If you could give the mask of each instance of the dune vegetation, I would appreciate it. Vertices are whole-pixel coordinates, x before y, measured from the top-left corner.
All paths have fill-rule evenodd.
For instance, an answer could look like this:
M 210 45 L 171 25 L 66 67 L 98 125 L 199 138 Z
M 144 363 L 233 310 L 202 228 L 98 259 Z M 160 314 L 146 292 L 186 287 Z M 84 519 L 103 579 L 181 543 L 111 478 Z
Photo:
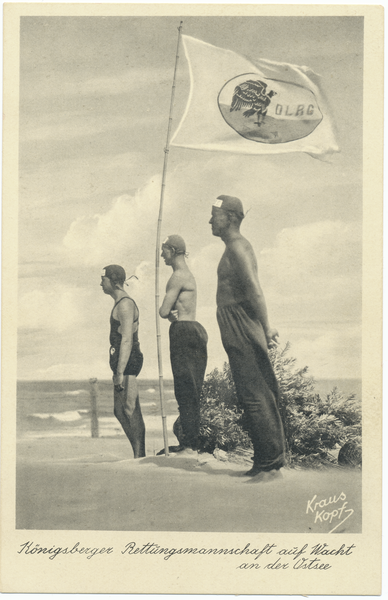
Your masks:
M 295 358 L 289 356 L 290 345 L 288 343 L 282 348 L 276 348 L 270 351 L 270 356 L 279 385 L 280 391 L 279 409 L 283 420 L 287 449 L 287 463 L 291 468 L 300 466 L 318 468 L 328 465 L 337 465 L 342 462 L 336 457 L 345 455 L 342 464 L 357 466 L 361 465 L 361 402 L 353 395 L 344 396 L 336 387 L 328 395 L 322 396 L 316 393 L 314 379 L 308 376 L 308 367 L 297 368 Z M 213 452 L 218 449 L 236 456 L 251 457 L 252 449 L 242 409 L 239 406 L 229 365 L 225 362 L 223 370 L 215 369 L 207 376 L 202 390 L 201 407 L 200 452 Z

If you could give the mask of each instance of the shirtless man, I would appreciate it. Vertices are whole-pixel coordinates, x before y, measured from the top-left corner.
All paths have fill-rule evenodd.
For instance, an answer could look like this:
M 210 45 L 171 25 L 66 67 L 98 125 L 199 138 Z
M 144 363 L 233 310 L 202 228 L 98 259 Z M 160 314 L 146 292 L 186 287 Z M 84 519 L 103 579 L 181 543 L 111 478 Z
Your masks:
M 141 411 L 136 377 L 140 373 L 143 362 L 143 357 L 138 339 L 139 311 L 134 301 L 123 289 L 126 277 L 124 269 L 117 265 L 109 265 L 102 270 L 101 285 L 104 293 L 110 295 L 115 303 L 111 313 L 110 322 L 110 366 L 113 372 L 114 394 L 114 412 L 133 448 L 134 458 L 145 457 L 145 427 Z
M 240 234 L 240 226 L 244 217 L 243 206 L 238 198 L 222 195 L 213 204 L 210 222 L 214 236 L 221 237 L 226 247 L 218 267 L 217 310 L 217 318 L 224 348 L 227 353 L 239 401 L 244 410 L 246 420 L 254 450 L 254 465 L 245 475 L 263 477 L 263 473 L 271 471 L 273 476 L 284 464 L 284 451 L 285 447 L 283 428 L 278 408 L 279 391 L 277 382 L 268 355 L 268 347 L 277 344 L 278 331 L 270 327 L 265 300 L 258 278 L 256 257 L 249 241 Z
M 162 244 L 162 257 L 167 265 L 172 267 L 173 272 L 166 286 L 166 294 L 159 312 L 161 317 L 171 322 L 169 333 L 170 341 L 170 356 L 173 375 L 175 396 L 178 404 L 183 435 L 179 446 L 174 449 L 180 453 L 189 454 L 193 451 L 197 451 L 200 420 L 200 398 L 207 362 L 207 344 L 208 336 L 203 326 L 196 321 L 196 301 L 197 295 L 195 279 L 185 263 L 186 249 L 184 240 L 178 235 L 170 235 Z

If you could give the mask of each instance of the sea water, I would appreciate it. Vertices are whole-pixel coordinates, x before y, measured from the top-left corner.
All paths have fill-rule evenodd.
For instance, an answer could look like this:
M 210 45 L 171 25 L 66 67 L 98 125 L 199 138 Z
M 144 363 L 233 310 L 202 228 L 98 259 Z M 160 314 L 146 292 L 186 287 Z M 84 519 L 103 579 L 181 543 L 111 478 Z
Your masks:
M 17 436 L 41 437 L 52 436 L 91 436 L 91 420 L 90 385 L 88 381 L 19 381 L 17 388 Z M 111 381 L 99 381 L 97 385 L 97 407 L 99 427 L 99 435 L 103 437 L 110 436 L 124 435 L 121 427 L 113 413 L 113 386 Z M 157 380 L 139 379 L 138 383 L 140 402 L 147 432 L 162 430 L 160 403 L 159 385 Z M 172 425 L 178 415 L 178 407 L 175 399 L 172 381 L 164 381 L 164 411 L 169 429 L 172 431 Z
M 19 381 L 17 388 L 17 436 L 41 437 L 52 436 L 91 436 L 90 387 L 89 381 Z M 148 434 L 162 430 L 159 388 L 158 380 L 138 379 L 139 394 L 142 413 Z M 103 437 L 124 435 L 121 427 L 113 414 L 113 387 L 111 381 L 99 381 L 97 387 L 97 406 L 99 426 L 99 435 Z M 361 379 L 316 380 L 315 391 L 321 395 L 328 394 L 335 387 L 346 396 L 354 393 L 361 400 Z M 179 413 L 172 381 L 164 380 L 164 410 L 168 429 L 171 433 L 173 424 Z M 170 443 L 176 444 L 177 440 L 173 438 Z

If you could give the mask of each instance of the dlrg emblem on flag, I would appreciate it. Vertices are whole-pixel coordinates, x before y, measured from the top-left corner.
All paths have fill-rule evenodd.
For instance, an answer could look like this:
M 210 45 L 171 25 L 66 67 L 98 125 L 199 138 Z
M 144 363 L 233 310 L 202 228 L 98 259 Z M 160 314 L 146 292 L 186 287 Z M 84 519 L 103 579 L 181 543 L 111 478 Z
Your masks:
M 252 154 L 265 154 L 301 151 L 324 160 L 328 154 L 339 151 L 335 138 L 327 105 L 319 83 L 319 77 L 308 68 L 265 60 L 249 60 L 230 51 L 219 48 L 187 36 L 182 36 L 190 71 L 191 89 L 184 116 L 170 144 L 196 149 Z
M 292 84 L 284 84 L 267 80 L 267 82 L 252 78 L 258 75 L 252 73 L 239 76 L 230 81 L 222 88 L 218 97 L 218 105 L 224 119 L 235 131 L 245 138 L 260 143 L 277 144 L 300 139 L 309 135 L 321 122 L 323 117 L 314 94 L 309 90 L 299 87 L 292 89 Z M 267 90 L 270 84 L 271 89 Z

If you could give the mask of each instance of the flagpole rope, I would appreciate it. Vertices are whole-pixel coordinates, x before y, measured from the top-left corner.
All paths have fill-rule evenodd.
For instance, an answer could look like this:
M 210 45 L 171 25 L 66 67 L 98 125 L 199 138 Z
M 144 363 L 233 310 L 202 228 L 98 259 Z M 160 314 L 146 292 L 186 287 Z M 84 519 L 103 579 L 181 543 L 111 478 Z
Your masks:
M 179 56 L 179 50 L 183 21 L 181 21 L 178 30 L 178 37 L 174 71 L 171 95 L 170 108 L 167 132 L 166 145 L 164 149 L 164 159 L 160 200 L 159 213 L 157 227 L 156 245 L 155 266 L 155 306 L 156 328 L 158 362 L 159 376 L 159 384 L 160 404 L 162 421 L 165 457 L 169 456 L 168 443 L 168 437 L 164 401 L 163 370 L 160 326 L 159 307 L 159 275 L 160 253 L 160 244 L 163 208 L 165 185 L 167 169 L 173 108 L 175 95 L 175 84 L 177 68 Z

